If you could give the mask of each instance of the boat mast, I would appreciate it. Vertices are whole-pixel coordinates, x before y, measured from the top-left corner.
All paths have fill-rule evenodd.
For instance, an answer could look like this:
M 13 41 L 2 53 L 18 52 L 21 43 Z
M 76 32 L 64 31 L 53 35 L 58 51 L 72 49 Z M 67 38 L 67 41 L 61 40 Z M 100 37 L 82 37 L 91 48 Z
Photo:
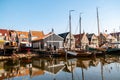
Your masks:
M 79 22 L 79 33 L 80 45 L 80 51 L 81 49 L 81 14 L 83 13 L 80 13 Z
M 69 27 L 70 39 L 70 43 L 69 50 L 71 50 L 71 12 L 75 10 L 69 10 Z
M 100 33 L 99 22 L 99 16 L 98 11 L 98 7 L 96 8 L 97 14 L 97 21 L 98 33 L 98 37 L 99 35 L 98 40 L 100 46 Z
M 120 43 L 120 35 L 118 31 L 118 40 Z M 119 32 L 120 30 L 120 25 L 119 27 Z
M 97 20 L 98 32 L 98 36 L 100 33 L 99 22 L 99 16 L 98 11 L 98 7 L 96 8 L 97 14 Z

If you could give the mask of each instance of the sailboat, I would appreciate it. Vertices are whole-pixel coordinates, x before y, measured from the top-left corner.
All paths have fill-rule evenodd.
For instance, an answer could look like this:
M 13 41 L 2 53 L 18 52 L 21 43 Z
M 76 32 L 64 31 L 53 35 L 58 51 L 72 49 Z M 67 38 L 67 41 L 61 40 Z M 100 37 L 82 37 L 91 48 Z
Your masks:
M 105 55 L 106 49 L 101 47 L 100 45 L 101 45 L 100 30 L 99 21 L 99 19 L 98 8 L 96 8 L 97 18 L 97 22 L 98 34 L 98 45 L 100 46 L 95 48 L 88 46 L 88 50 L 93 52 L 97 55 Z
M 69 13 L 69 30 L 70 36 L 69 34 L 70 41 L 69 50 L 65 50 L 66 54 L 66 56 L 77 56 L 78 53 L 74 51 L 71 50 L 71 12 L 75 11 L 74 10 L 70 10 Z
M 109 54 L 120 54 L 120 47 L 115 45 L 120 45 L 120 42 L 116 42 L 118 43 L 115 42 L 114 43 L 110 43 L 111 46 L 112 44 L 112 46 L 107 48 L 106 53 Z M 112 47 L 113 45 L 115 47 Z
M 111 45 L 110 47 L 109 46 L 106 46 L 107 47 L 105 50 L 104 48 L 100 48 L 100 47 L 98 49 L 96 48 L 97 50 L 101 50 L 102 52 L 105 52 L 101 54 L 105 54 L 105 53 L 111 54 L 111 53 L 118 53 L 119 54 L 120 53 L 120 48 L 119 47 L 112 47 L 112 46 L 116 46 L 116 44 L 117 44 L 117 46 L 120 45 L 120 42 L 117 42 L 117 43 L 111 43 L 106 41 L 107 42 L 107 44 Z M 97 24 L 98 24 L 98 35 L 100 35 L 100 29 L 99 29 L 99 15 L 98 15 L 98 8 L 95 9 L 97 10 Z M 101 42 L 101 40 L 99 36 L 99 43 Z M 100 45 L 100 44 L 99 45 Z
M 80 12 L 79 23 L 79 41 L 80 39 L 79 44 L 80 42 L 79 50 L 74 50 L 78 53 L 77 56 L 80 57 L 89 57 L 93 54 L 92 53 L 84 49 L 82 49 L 81 45 L 82 47 L 81 38 L 82 40 L 81 34 L 82 36 L 81 31 L 81 14 Z

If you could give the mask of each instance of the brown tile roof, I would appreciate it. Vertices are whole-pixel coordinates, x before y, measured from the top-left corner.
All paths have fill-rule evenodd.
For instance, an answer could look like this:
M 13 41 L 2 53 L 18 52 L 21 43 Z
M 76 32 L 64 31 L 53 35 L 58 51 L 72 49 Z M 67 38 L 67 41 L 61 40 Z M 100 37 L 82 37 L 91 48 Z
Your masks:
M 55 33 L 50 32 L 47 34 L 45 34 L 39 38 L 34 39 L 33 41 L 35 41 L 43 39 Z
M 30 31 L 33 37 L 34 36 L 38 38 L 34 39 L 34 40 L 38 40 L 43 38 L 45 36 L 43 32 L 44 31 Z
M 22 31 L 16 31 L 18 35 L 18 38 L 28 38 L 28 32 Z M 23 35 L 25 36 L 22 36 Z
M 78 34 L 74 35 L 75 39 L 78 38 L 76 39 L 80 40 L 80 36 L 82 38 L 84 34 L 85 33 L 81 34 Z
M 80 42 L 80 36 L 82 40 L 82 38 L 84 34 L 85 33 L 81 34 L 78 34 L 74 35 L 75 40 L 75 44 L 79 44 Z
M 9 31 L 6 29 L 0 29 L 0 34 L 1 32 L 2 36 L 5 36 L 6 33 L 8 37 L 9 34 Z

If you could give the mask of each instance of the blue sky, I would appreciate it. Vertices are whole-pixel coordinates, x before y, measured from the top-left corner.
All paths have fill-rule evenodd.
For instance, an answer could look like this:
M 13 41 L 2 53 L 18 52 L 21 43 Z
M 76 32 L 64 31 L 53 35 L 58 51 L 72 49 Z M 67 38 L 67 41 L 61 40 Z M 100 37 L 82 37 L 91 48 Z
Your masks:
M 104 32 L 106 29 L 108 33 L 115 31 L 120 31 L 120 4 L 120 0 L 0 0 L 0 28 L 9 29 L 19 30 L 24 31 L 35 30 L 40 31 L 44 31 L 44 33 L 46 33 L 50 32 L 53 27 L 55 33 L 57 34 L 69 31 L 69 10 L 75 10 L 75 11 L 71 13 L 72 21 L 71 20 L 72 28 L 72 33 L 75 34 L 79 32 L 78 30 L 79 24 L 79 15 L 82 11 L 82 31 L 86 32 L 87 33 L 93 33 L 97 34 L 97 26 L 96 11 L 96 7 L 98 7 L 99 11 L 100 28 L 100 32 Z

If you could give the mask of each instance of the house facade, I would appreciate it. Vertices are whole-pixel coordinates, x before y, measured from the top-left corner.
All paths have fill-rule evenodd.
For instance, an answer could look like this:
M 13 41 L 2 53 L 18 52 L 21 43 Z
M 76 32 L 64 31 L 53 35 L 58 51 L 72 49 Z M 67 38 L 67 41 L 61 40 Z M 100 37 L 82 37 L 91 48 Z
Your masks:
M 22 31 L 17 31 L 16 30 L 19 41 L 19 43 L 24 42 L 29 42 L 28 36 L 28 32 Z
M 44 36 L 44 35 L 43 31 L 29 31 L 28 37 L 29 35 L 29 40 L 30 42 L 34 40 L 43 38 Z
M 53 33 L 50 33 L 46 35 L 45 36 L 38 39 L 32 41 L 32 46 L 34 49 L 45 50 L 49 48 L 54 49 L 59 49 L 63 48 L 63 38 L 59 36 L 52 32 Z
M 17 32 L 18 40 L 18 45 L 19 51 L 26 51 L 24 50 L 31 47 L 31 43 L 29 43 L 29 41 L 28 32 L 22 31 L 15 31 Z
M 118 41 L 117 40 L 115 37 L 109 34 L 101 33 L 99 39 L 100 37 L 100 44 L 102 45 L 106 43 L 106 42 L 111 43 Z
M 59 36 L 61 36 L 64 40 L 64 48 L 69 49 L 70 49 L 70 33 L 68 32 L 64 33 L 59 34 Z M 75 49 L 75 39 L 72 33 L 71 35 L 71 49 Z
M 117 41 L 117 39 L 113 36 L 109 34 L 107 37 L 106 41 L 112 43 Z
M 18 36 L 16 31 L 14 30 L 9 30 L 10 40 L 9 38 L 10 46 L 12 46 L 17 47 L 18 45 Z
M 32 62 L 33 68 L 35 66 L 36 67 L 43 71 L 45 71 L 49 74 L 55 75 L 55 74 L 59 73 L 59 71 L 63 70 L 63 69 L 65 66 L 64 62 L 65 61 L 56 59 L 52 60 L 48 60 L 48 61 L 44 59 L 38 58 L 40 59 L 37 59 L 33 61 Z M 42 73 L 42 75 L 43 75 L 43 74 Z
M 85 49 L 87 44 L 88 45 L 89 45 L 89 41 L 85 33 L 81 34 L 78 34 L 74 35 L 75 39 L 75 46 L 76 48 L 80 48 L 81 47 L 81 49 Z M 80 46 L 80 45 L 81 45 L 82 46 Z
M 99 46 L 98 43 L 98 37 L 93 33 L 91 34 L 86 34 L 89 41 L 89 45 L 90 47 L 94 47 L 95 48 Z
M 120 32 L 115 32 L 117 33 L 109 33 L 116 38 L 117 38 L 117 41 L 120 41 Z
M 0 29 L 0 49 L 4 49 L 4 44 L 7 40 L 8 42 L 10 38 L 9 37 L 9 31 L 6 29 Z

